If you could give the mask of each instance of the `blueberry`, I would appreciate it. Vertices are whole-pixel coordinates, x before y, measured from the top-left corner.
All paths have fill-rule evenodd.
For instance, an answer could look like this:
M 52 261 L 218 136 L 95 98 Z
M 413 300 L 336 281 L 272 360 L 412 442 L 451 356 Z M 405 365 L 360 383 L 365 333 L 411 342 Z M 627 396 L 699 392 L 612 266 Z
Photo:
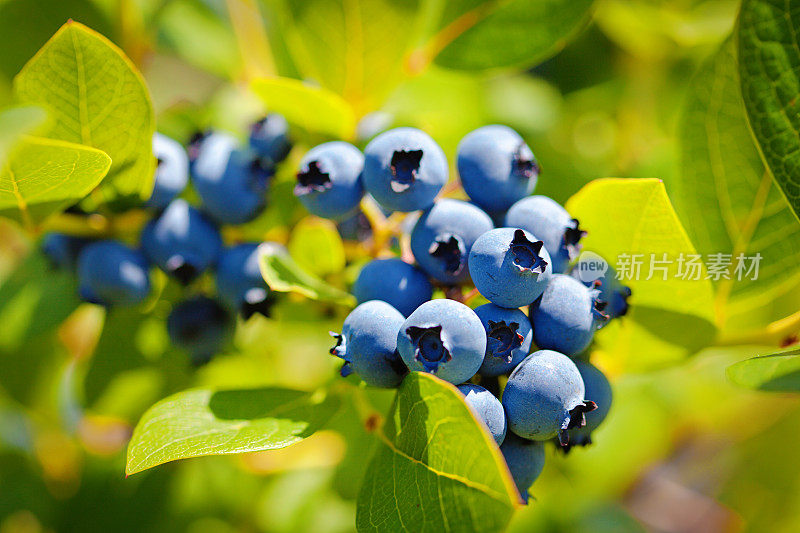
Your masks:
M 440 199 L 431 208 L 424 212 L 415 225 L 411 235 L 410 246 L 415 258 L 422 268 L 432 277 L 445 284 L 455 284 L 469 281 L 468 257 L 473 244 L 481 235 L 493 229 L 493 224 L 489 216 L 479 208 L 467 202 L 451 199 Z
M 197 276 L 215 263 L 223 246 L 217 228 L 199 212 L 182 199 L 173 200 L 159 217 L 150 221 L 143 230 L 141 236 L 142 249 L 149 260 L 182 283 L 187 284 L 194 280 Z
M 599 297 L 600 291 L 584 286 L 581 282 L 570 276 L 562 274 L 554 274 L 551 279 L 541 298 L 530 306 L 529 315 L 533 328 L 534 342 L 541 349 L 555 350 L 568 355 L 577 355 L 588 347 L 592 340 L 595 330 L 607 321 L 608 317 L 604 312 L 605 303 Z
M 258 157 L 262 158 L 273 164 L 277 164 L 283 161 L 288 155 L 292 146 L 289 137 L 289 125 L 285 118 L 281 115 L 276 113 L 270 113 L 261 120 L 252 125 L 249 138 L 249 146 L 257 153 Z
M 573 218 L 560 204 L 545 196 L 531 196 L 515 203 L 508 211 L 505 218 L 505 226 L 519 227 L 535 235 L 542 240 L 553 262 L 552 268 L 554 273 L 562 273 L 566 271 L 571 261 L 577 257 L 581 250 L 580 240 L 587 233 L 579 228 L 578 220 Z
M 589 362 L 574 361 L 582 377 L 585 387 L 585 396 L 597 405 L 597 409 L 586 414 L 586 425 L 569 431 L 569 444 L 562 448 L 565 452 L 572 446 L 584 446 L 592 444 L 591 433 L 598 428 L 607 416 L 612 403 L 612 388 L 606 376 L 596 367 Z
M 480 386 L 471 384 L 464 384 L 457 387 L 464 396 L 467 404 L 473 412 L 478 420 L 482 421 L 488 429 L 490 434 L 497 444 L 501 445 L 506 435 L 507 426 L 505 413 L 502 405 L 498 399 L 486 389 Z
M 518 133 L 505 125 L 489 125 L 477 129 L 464 136 L 457 149 L 457 166 L 462 185 L 466 193 L 474 202 L 487 211 L 494 213 L 508 209 L 513 203 L 531 193 L 535 187 L 539 171 L 538 165 L 531 150 Z
M 355 211 L 363 195 L 361 179 L 365 156 L 354 146 L 342 141 L 333 141 L 316 146 L 310 150 L 301 161 L 294 192 L 301 202 L 311 213 L 324 218 L 341 219 Z
M 147 296 L 150 290 L 149 266 L 145 257 L 138 251 L 132 249 L 120 242 L 111 240 L 103 240 L 86 245 L 81 251 L 78 257 L 77 275 L 79 283 L 79 295 L 86 301 L 107 306 L 118 305 L 128 306 L 142 302 Z
M 223 133 L 211 133 L 200 140 L 197 149 L 197 156 L 191 166 L 192 183 L 202 201 L 205 211 L 218 222 L 226 224 L 243 224 L 256 218 L 265 208 L 267 191 L 270 180 L 274 173 L 273 168 L 259 159 L 249 149 L 240 149 L 235 138 Z
M 405 127 L 389 130 L 375 137 L 365 148 L 365 160 L 363 180 L 365 189 L 384 207 L 393 211 L 408 212 L 427 208 L 432 205 L 436 196 L 448 179 L 448 166 L 445 154 L 430 136 L 418 129 Z
M 558 435 L 561 444 L 565 446 L 568 442 L 568 430 L 585 425 L 585 413 L 597 408 L 593 402 L 585 400 L 585 390 L 583 380 L 574 362 L 565 355 L 551 350 L 540 350 L 528 356 L 516 367 L 510 376 L 503 393 L 502 400 L 508 419 L 509 429 L 521 437 L 533 440 L 548 440 Z
M 216 272 L 216 284 L 218 296 L 229 308 L 239 311 L 246 320 L 256 312 L 268 317 L 271 304 L 270 291 L 260 272 L 259 264 L 258 243 L 246 243 L 223 249 L 218 260 Z
M 398 334 L 397 345 L 399 353 L 410 370 L 434 373 L 437 377 L 454 384 L 461 384 L 474 376 L 480 367 L 484 357 L 486 346 L 486 335 L 480 320 L 473 310 L 462 303 L 447 299 L 437 299 L 426 302 L 416 309 L 403 323 Z
M 524 502 L 528 502 L 529 496 L 528 489 L 540 475 L 545 463 L 544 443 L 521 438 L 509 432 L 500 448 L 510 472 Z
M 476 307 L 475 312 L 482 322 L 487 334 L 487 344 L 485 357 L 479 372 L 483 377 L 494 377 L 510 372 L 529 354 L 532 338 L 531 327 L 527 316 L 521 310 L 503 308 L 491 303 Z
M 82 249 L 93 241 L 90 239 L 68 235 L 60 233 L 49 233 L 44 236 L 41 246 L 43 253 L 56 268 L 73 272 L 77 269 L 77 259 Z
M 603 265 L 607 267 L 606 271 L 599 276 L 593 273 L 597 270 L 591 270 L 590 263 L 594 264 L 602 258 L 586 258 L 582 255 L 569 273 L 573 277 L 580 280 L 585 286 L 600 289 L 599 299 L 607 303 L 604 312 L 611 318 L 623 316 L 628 312 L 629 305 L 628 300 L 633 293 L 630 288 L 620 283 L 616 276 L 616 272 L 606 261 L 602 260 Z M 595 285 L 596 280 L 600 282 L 599 286 Z
M 499 228 L 483 234 L 475 241 L 469 256 L 469 270 L 475 286 L 483 296 L 500 307 L 515 308 L 530 304 L 542 294 L 551 276 L 551 259 L 542 242 L 531 234 L 521 229 L 511 228 Z
M 167 328 L 170 339 L 175 346 L 188 352 L 194 365 L 199 366 L 211 360 L 213 356 L 223 349 L 230 340 L 233 332 L 233 324 L 231 318 L 221 304 L 215 300 L 204 296 L 196 296 L 175 304 L 167 320 Z
M 182 193 L 188 183 L 189 175 L 189 165 L 188 156 L 182 145 L 176 141 L 164 135 L 156 133 L 153 138 L 153 153 L 157 160 L 153 190 L 146 206 L 159 210 L 163 209 L 175 198 Z
M 371 300 L 381 300 L 387 302 L 400 312 L 406 317 L 422 304 L 432 298 L 432 287 L 425 274 L 415 267 L 397 258 L 377 259 L 369 262 L 361 270 L 356 280 L 352 291 L 358 302 L 362 303 Z
M 398 332 L 404 320 L 400 312 L 387 303 L 379 300 L 371 300 L 358 305 L 345 319 L 341 334 L 330 333 L 337 339 L 337 343 L 329 353 L 346 360 L 340 372 L 343 377 L 355 372 L 368 385 L 385 388 L 397 387 L 408 371 L 397 353 L 397 344 Z

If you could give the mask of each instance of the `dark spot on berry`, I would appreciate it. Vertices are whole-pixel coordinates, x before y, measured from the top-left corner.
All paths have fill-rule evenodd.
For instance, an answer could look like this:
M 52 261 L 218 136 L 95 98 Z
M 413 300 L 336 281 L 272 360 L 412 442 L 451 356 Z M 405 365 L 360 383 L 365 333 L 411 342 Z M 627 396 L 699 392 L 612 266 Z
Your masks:
M 567 256 L 571 260 L 578 256 L 582 247 L 580 243 L 581 239 L 588 233 L 579 227 L 579 221 L 573 218 L 565 230 L 562 240 L 562 245 L 567 252 Z
M 431 245 L 429 249 L 429 254 L 433 257 L 439 259 L 444 265 L 445 272 L 451 275 L 458 275 L 463 271 L 464 267 L 465 246 L 459 237 L 451 234 L 446 234 L 435 237 L 437 238 Z
M 176 255 L 169 258 L 166 265 L 167 273 L 176 279 L 180 283 L 185 286 L 188 285 L 199 276 L 200 272 L 196 267 L 189 263 L 181 256 Z
M 540 168 L 536 160 L 528 156 L 526 152 L 524 143 L 517 148 L 514 154 L 514 158 L 512 164 L 512 171 L 514 175 L 522 179 L 530 179 L 538 175 Z
M 544 273 L 548 263 L 539 255 L 543 246 L 543 241 L 530 241 L 525 235 L 524 230 L 516 229 L 509 249 L 513 255 L 513 262 L 519 269 L 523 271 L 527 270 L 539 274 Z
M 312 161 L 308 163 L 306 170 L 297 173 L 297 183 L 294 190 L 296 195 L 305 195 L 314 192 L 323 192 L 331 188 L 332 184 L 329 174 L 322 171 L 318 161 Z
M 439 365 L 452 359 L 452 357 L 441 335 L 442 331 L 442 325 L 427 327 L 418 327 L 412 326 L 406 329 L 406 333 L 410 338 L 416 348 L 415 353 L 415 359 L 421 363 L 426 371 L 434 373 L 438 370 Z
M 391 187 L 394 192 L 399 193 L 408 189 L 414 183 L 423 155 L 423 150 L 400 150 L 393 153 L 390 165 L 392 176 Z
M 521 346 L 524 339 L 518 332 L 519 324 L 516 322 L 511 322 L 507 325 L 505 321 L 496 322 L 489 320 L 489 331 L 487 335 L 488 344 L 493 356 L 502 358 L 509 363 L 512 361 L 512 351 Z

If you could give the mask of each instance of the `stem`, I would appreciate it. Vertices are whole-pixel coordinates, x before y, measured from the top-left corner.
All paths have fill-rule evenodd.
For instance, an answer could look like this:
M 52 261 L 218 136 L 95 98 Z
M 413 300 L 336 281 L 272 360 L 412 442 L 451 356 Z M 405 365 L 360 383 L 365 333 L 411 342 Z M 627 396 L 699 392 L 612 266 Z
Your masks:
M 800 332 L 800 310 L 791 315 L 771 323 L 762 330 L 737 334 L 736 333 L 721 337 L 717 340 L 716 345 L 721 346 L 754 345 L 773 345 L 784 346 L 792 343 L 792 341 Z

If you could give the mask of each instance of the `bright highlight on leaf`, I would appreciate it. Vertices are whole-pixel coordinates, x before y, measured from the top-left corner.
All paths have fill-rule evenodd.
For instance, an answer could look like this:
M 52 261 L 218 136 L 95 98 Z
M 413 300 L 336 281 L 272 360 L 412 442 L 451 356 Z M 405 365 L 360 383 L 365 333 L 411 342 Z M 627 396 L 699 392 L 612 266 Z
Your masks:
M 114 162 L 102 190 L 107 201 L 119 196 L 148 196 L 152 188 L 155 161 L 152 155 L 152 139 L 155 127 L 153 111 L 148 90 L 141 76 L 122 51 L 104 37 L 79 23 L 67 22 L 25 66 L 14 81 L 14 93 L 21 103 L 40 105 L 47 109 L 54 124 L 47 136 L 51 138 L 91 146 L 105 151 Z
M 263 244 L 260 248 L 260 269 L 263 276 L 271 290 L 282 292 L 294 292 L 315 300 L 326 301 L 352 307 L 356 306 L 356 300 L 352 295 L 331 286 L 307 272 L 300 267 L 284 249 L 268 244 Z
M 0 165 L 4 164 L 7 156 L 12 149 L 19 140 L 22 135 L 29 135 L 44 124 L 47 118 L 47 114 L 45 110 L 37 106 L 19 106 L 0 110 Z
M 0 169 L 0 215 L 16 219 L 30 229 L 53 213 L 60 211 L 84 197 L 99 184 L 110 168 L 111 160 L 103 151 L 71 143 L 35 137 L 24 137 L 13 151 L 9 159 Z
M 705 270 L 701 267 L 698 281 L 681 279 L 678 258 L 696 253 L 672 206 L 661 181 L 657 179 L 597 179 L 588 184 L 569 200 L 566 207 L 588 231 L 583 249 L 597 252 L 613 265 L 627 256 L 628 266 L 624 271 L 617 264 L 617 271 L 622 283 L 632 288 L 630 312 L 621 320 L 608 326 L 598 340 L 611 356 L 610 365 L 619 369 L 640 370 L 662 366 L 679 360 L 711 342 L 715 336 L 714 317 L 714 299 L 710 281 L 705 278 Z M 670 263 L 655 265 L 667 269 L 650 272 L 651 258 L 665 260 Z M 640 266 L 637 274 L 633 256 L 638 258 Z
M 757 357 L 742 361 L 729 367 L 726 372 L 729 379 L 740 386 L 766 391 L 779 392 L 800 392 L 800 348 L 768 355 Z
M 348 103 L 336 94 L 326 89 L 312 86 L 295 79 L 277 77 L 257 80 L 252 83 L 252 89 L 270 111 L 282 114 L 289 122 L 310 132 L 349 140 L 354 135 L 356 122 L 353 110 Z
M 766 164 L 791 205 L 796 216 L 800 219 L 800 10 L 794 1 L 746 0 L 742 4 L 738 29 L 739 59 L 742 93 L 752 129 Z
M 316 394 L 281 388 L 218 391 L 206 390 L 189 390 L 171 396 L 154 405 L 142 417 L 135 429 L 129 445 L 126 470 L 127 476 L 170 461 L 200 456 L 232 454 L 283 448 L 310 436 L 334 415 L 339 405 L 338 398 L 329 394 Z
M 455 387 L 429 374 L 415 372 L 408 375 L 400 386 L 395 402 L 384 427 L 379 429 L 379 444 L 368 468 L 357 504 L 357 531 L 400 531 L 419 528 L 424 524 L 424 531 L 459 531 L 492 532 L 503 530 L 518 506 L 519 496 L 503 458 L 489 433 L 476 421 L 460 394 Z
M 346 260 L 344 246 L 340 235 L 332 221 L 316 217 L 308 217 L 298 222 L 293 231 L 288 246 L 290 254 L 295 258 L 299 265 L 315 275 L 324 276 L 341 272 L 345 268 Z

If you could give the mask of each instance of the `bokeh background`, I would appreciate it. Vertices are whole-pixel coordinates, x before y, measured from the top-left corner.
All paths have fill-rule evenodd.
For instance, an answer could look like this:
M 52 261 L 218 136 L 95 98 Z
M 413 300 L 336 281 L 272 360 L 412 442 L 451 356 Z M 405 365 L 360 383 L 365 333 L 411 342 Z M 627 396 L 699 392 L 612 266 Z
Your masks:
M 152 93 L 160 131 L 185 141 L 196 129 L 219 127 L 244 136 L 246 125 L 265 111 L 248 87 L 252 79 L 279 74 L 320 84 L 345 98 L 359 120 L 359 143 L 390 125 L 414 125 L 432 134 L 452 160 L 459 138 L 485 123 L 506 123 L 522 133 L 544 167 L 538 191 L 563 202 L 588 182 L 599 177 L 658 177 L 671 193 L 681 186 L 688 145 L 701 141 L 685 136 L 684 101 L 707 81 L 694 75 L 730 39 L 740 2 L 733 0 L 597 0 L 556 48 L 496 66 L 430 60 L 437 43 L 425 26 L 445 4 L 441 1 L 227 0 L 0 0 L 0 103 L 9 102 L 12 77 L 67 19 L 79 20 L 116 42 L 143 72 Z M 373 439 L 363 428 L 355 405 L 345 405 L 330 427 L 301 443 L 281 451 L 188 460 L 124 478 L 125 448 L 132 428 L 147 407 L 168 394 L 193 386 L 237 387 L 275 385 L 311 390 L 330 381 L 340 363 L 328 355 L 330 329 L 338 329 L 344 310 L 287 297 L 272 320 L 256 317 L 239 325 L 234 347 L 198 371 L 169 346 L 163 321 L 169 312 L 168 298 L 148 309 L 104 311 L 75 301 L 72 276 L 52 271 L 31 238 L 0 218 L 0 531 L 186 531 L 345 532 L 354 528 L 355 498 Z M 754 392 L 730 384 L 724 373 L 729 364 L 776 348 L 726 341 L 727 335 L 760 327 L 796 312 L 800 289 L 797 261 L 782 284 L 763 300 L 736 300 L 717 315 L 718 343 L 669 368 L 632 372 L 605 354 L 615 387 L 615 406 L 590 449 L 573 451 L 567 459 L 550 449 L 543 477 L 532 487 L 535 500 L 512 520 L 511 531 L 796 531 L 800 522 L 800 403 L 796 395 Z M 292 162 L 279 175 L 268 212 L 234 236 L 290 242 L 290 230 L 304 214 L 292 197 Z M 386 412 L 392 392 L 365 391 L 374 406 Z M 320 137 L 300 130 L 294 161 Z M 357 270 L 327 273 L 328 282 L 345 286 Z M 696 220 L 682 217 L 690 237 Z M 679 216 L 691 213 L 674 198 Z

